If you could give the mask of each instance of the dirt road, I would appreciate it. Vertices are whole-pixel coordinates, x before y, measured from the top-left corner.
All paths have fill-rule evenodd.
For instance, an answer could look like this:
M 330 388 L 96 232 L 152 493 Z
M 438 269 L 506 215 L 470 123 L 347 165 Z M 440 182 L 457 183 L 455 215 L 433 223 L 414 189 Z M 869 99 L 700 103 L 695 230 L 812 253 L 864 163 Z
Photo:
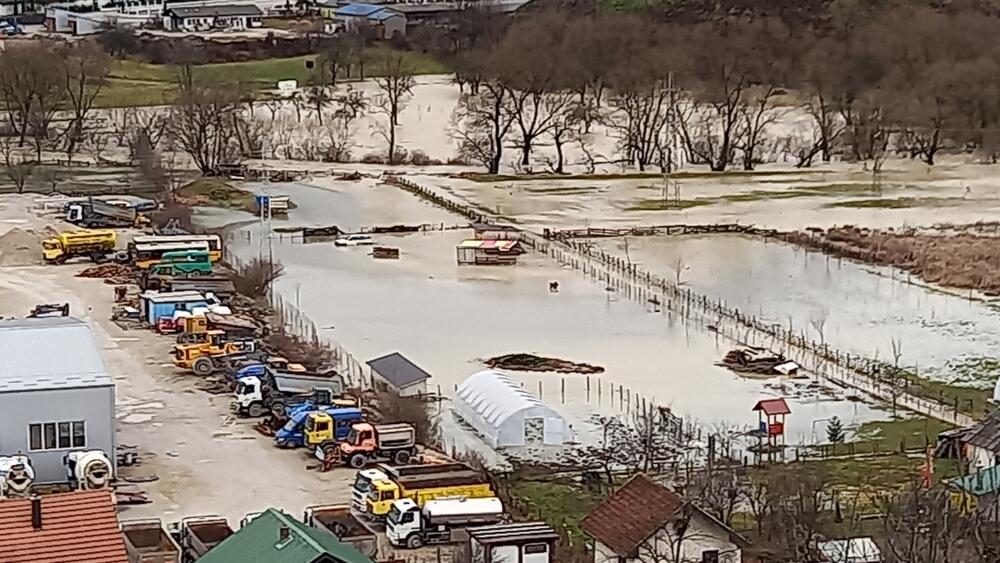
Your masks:
M 348 502 L 354 472 L 346 469 L 323 473 L 305 469 L 311 459 L 303 450 L 289 451 L 275 449 L 271 441 L 252 430 L 250 421 L 234 418 L 228 411 L 229 397 L 198 391 L 195 375 L 179 373 L 169 362 L 170 338 L 144 330 L 124 331 L 108 319 L 114 289 L 100 280 L 76 278 L 72 275 L 86 264 L 60 266 L 0 267 L 0 316 L 23 316 L 37 303 L 69 302 L 73 316 L 90 321 L 107 366 L 116 383 L 118 443 L 138 446 L 143 458 L 141 466 L 123 469 L 121 478 L 157 476 L 158 480 L 139 484 L 147 492 L 154 503 L 123 509 L 122 518 L 158 516 L 168 522 L 189 515 L 220 514 L 234 523 L 248 513 L 275 506 L 297 516 L 309 505 Z

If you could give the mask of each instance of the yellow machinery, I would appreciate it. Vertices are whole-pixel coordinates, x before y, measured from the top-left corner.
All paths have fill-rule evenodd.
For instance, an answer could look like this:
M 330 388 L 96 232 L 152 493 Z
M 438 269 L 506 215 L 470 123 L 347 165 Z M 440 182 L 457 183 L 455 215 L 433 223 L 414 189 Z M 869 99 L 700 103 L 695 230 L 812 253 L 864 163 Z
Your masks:
M 405 498 L 412 499 L 420 508 L 429 500 L 452 497 L 475 498 L 495 497 L 490 485 L 475 471 L 453 471 L 444 473 L 406 477 L 402 477 L 397 481 L 390 479 L 374 481 L 366 499 L 365 511 L 375 518 L 382 518 L 389 514 L 393 501 Z
M 42 253 L 45 261 L 60 264 L 71 258 L 85 256 L 97 263 L 106 260 L 110 254 L 114 253 L 117 242 L 116 232 L 109 230 L 75 230 L 62 233 L 55 237 L 43 240 L 42 245 Z
M 253 339 L 237 340 L 227 340 L 227 334 L 220 330 L 210 330 L 205 333 L 206 341 L 189 344 L 178 344 L 174 346 L 174 365 L 183 369 L 188 369 L 201 376 L 209 375 L 220 368 L 213 358 L 244 352 L 252 352 L 256 346 Z

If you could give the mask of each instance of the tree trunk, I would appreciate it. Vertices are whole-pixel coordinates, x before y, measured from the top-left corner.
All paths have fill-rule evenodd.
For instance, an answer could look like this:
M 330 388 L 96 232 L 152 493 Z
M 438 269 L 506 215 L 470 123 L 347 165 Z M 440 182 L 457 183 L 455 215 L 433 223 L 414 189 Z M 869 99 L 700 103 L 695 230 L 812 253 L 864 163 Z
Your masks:
M 557 163 L 555 168 L 554 173 L 559 174 L 563 174 L 564 162 L 563 147 L 563 143 L 560 135 L 556 135 L 554 138 L 555 147 L 557 152 Z
M 530 138 L 525 138 L 522 145 L 522 152 L 521 165 L 527 167 L 530 163 L 530 157 L 532 141 Z
M 395 164 L 395 154 L 396 132 L 396 126 L 392 118 L 390 116 L 389 133 L 389 155 L 388 159 L 390 164 Z

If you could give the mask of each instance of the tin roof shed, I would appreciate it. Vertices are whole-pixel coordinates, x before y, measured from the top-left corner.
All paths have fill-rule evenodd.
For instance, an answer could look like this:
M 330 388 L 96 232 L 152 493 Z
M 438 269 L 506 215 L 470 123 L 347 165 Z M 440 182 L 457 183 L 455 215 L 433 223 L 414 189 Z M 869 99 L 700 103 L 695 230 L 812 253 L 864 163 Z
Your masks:
M 431 375 L 398 352 L 395 352 L 366 362 L 370 369 L 392 386 L 400 390 L 427 380 Z
M 0 321 L 0 392 L 83 387 L 100 387 L 113 385 L 113 380 L 108 374 L 90 326 L 78 319 L 71 317 L 48 317 Z

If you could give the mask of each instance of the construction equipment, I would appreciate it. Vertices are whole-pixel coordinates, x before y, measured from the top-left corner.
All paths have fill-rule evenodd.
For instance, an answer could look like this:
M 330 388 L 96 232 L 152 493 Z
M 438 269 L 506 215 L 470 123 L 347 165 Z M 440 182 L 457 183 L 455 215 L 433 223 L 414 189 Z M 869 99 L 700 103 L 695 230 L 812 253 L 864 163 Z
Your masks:
M 337 447 L 316 448 L 316 457 L 324 462 L 323 469 L 328 469 L 334 465 L 344 463 L 356 469 L 360 469 L 371 463 L 387 462 L 391 461 L 398 465 L 405 465 L 415 453 L 416 439 L 416 428 L 410 423 L 400 423 L 375 425 L 367 423 L 360 423 L 353 426 L 346 441 L 339 443 Z
M 150 224 L 150 220 L 134 208 L 112 204 L 98 199 L 88 198 L 88 200 L 67 204 L 65 219 L 69 222 L 87 228 L 133 227 L 138 228 L 144 227 Z
M 469 526 L 500 523 L 505 517 L 502 501 L 495 497 L 487 498 L 458 498 L 429 501 L 421 507 L 411 499 L 401 499 L 393 502 L 386 523 L 386 537 L 393 546 L 414 549 L 430 544 L 449 543 L 455 541 L 452 531 Z
M 343 543 L 349 544 L 366 556 L 374 560 L 377 556 L 378 546 L 378 535 L 363 522 L 352 514 L 349 505 L 327 505 L 309 507 L 305 509 L 303 520 L 308 526 L 330 533 Z
M 181 549 L 174 539 L 164 530 L 161 519 L 143 519 L 139 520 L 124 520 L 120 524 L 127 554 L 130 563 L 181 563 Z
M 388 464 L 379 463 L 372 469 L 362 469 L 357 472 L 352 488 L 352 503 L 356 510 L 365 511 L 366 500 L 369 491 L 373 490 L 375 481 L 384 481 L 402 476 L 427 474 L 445 471 L 453 471 L 472 468 L 466 464 L 454 462 L 448 463 L 403 465 L 394 467 Z
M 236 359 L 242 354 L 256 351 L 256 342 L 252 338 L 228 340 L 225 332 L 218 330 L 211 330 L 206 333 L 206 341 L 193 344 L 176 344 L 173 349 L 174 365 L 180 368 L 193 371 L 197 376 L 207 376 L 226 367 L 227 363 Z
M 270 412 L 280 417 L 284 417 L 289 404 L 302 401 L 306 394 L 312 394 L 316 391 L 322 391 L 326 393 L 327 404 L 332 404 L 333 398 L 342 396 L 345 388 L 343 377 L 333 370 L 321 373 L 305 372 L 288 372 L 274 369 L 264 364 L 252 364 L 241 368 L 235 373 L 236 384 L 235 398 L 231 406 L 233 411 L 245 416 L 258 417 Z
M 69 303 L 65 303 L 61 304 L 41 304 L 37 305 L 29 312 L 28 317 L 30 318 L 47 317 L 64 317 L 69 316 Z
M 53 238 L 42 240 L 42 252 L 44 260 L 52 263 L 61 264 L 72 258 L 79 257 L 89 257 L 93 262 L 98 263 L 105 261 L 114 253 L 117 242 L 116 232 L 108 230 L 78 230 L 64 232 Z
M 72 451 L 64 456 L 63 461 L 66 468 L 70 484 L 73 489 L 96 489 L 108 487 L 113 477 L 113 466 L 107 455 L 101 450 Z
M 335 428 L 335 436 L 341 440 L 346 439 L 351 431 L 352 425 L 363 420 L 364 416 L 360 409 L 353 407 L 345 408 L 332 405 L 321 407 L 317 410 L 301 409 L 295 410 L 284 427 L 275 434 L 275 444 L 282 448 L 306 446 L 307 440 L 307 423 L 314 415 L 321 414 L 325 415 L 322 419 L 328 422 L 330 426 Z
M 365 501 L 364 513 L 375 518 L 384 518 L 389 512 L 393 501 L 406 498 L 414 500 L 419 507 L 434 499 L 454 497 L 481 498 L 496 496 L 490 484 L 481 473 L 468 469 L 416 475 L 403 476 L 374 481 Z
M 193 562 L 199 559 L 224 540 L 234 533 L 227 520 L 218 516 L 186 517 L 175 525 L 177 531 L 171 530 L 171 535 L 180 547 L 183 561 Z
M 0 457 L 0 499 L 28 494 L 35 478 L 34 470 L 28 457 L 21 454 Z

